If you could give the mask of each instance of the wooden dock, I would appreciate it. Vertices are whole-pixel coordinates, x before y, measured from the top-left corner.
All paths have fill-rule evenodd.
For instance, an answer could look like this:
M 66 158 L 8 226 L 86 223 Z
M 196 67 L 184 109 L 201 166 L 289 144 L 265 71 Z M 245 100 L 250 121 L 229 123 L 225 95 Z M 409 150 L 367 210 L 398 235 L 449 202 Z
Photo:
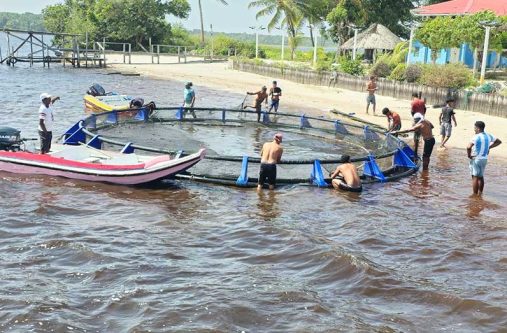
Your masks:
M 91 43 L 93 47 L 90 49 L 87 33 L 85 36 L 85 42 L 82 46 L 79 40 L 80 35 L 76 34 L 42 32 L 38 31 L 29 31 L 13 29 L 3 29 L 1 32 L 5 33 L 7 37 L 7 51 L 4 57 L 0 56 L 0 64 L 5 64 L 13 67 L 17 63 L 29 63 L 31 68 L 35 64 L 41 63 L 49 68 L 51 64 L 60 63 L 65 67 L 67 64 L 79 68 L 83 67 L 88 68 L 106 67 L 105 49 L 99 47 L 100 43 Z M 48 42 L 56 40 L 58 43 Z

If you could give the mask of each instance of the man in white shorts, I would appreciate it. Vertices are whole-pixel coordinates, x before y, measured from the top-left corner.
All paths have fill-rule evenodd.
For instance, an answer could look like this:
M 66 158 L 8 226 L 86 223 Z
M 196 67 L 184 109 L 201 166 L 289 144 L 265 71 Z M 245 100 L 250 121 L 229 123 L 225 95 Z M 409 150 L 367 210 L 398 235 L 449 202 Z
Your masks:
M 499 145 L 503 142 L 489 134 L 484 132 L 485 127 L 485 123 L 481 121 L 477 121 L 475 124 L 475 135 L 467 147 L 467 153 L 470 160 L 469 166 L 472 178 L 473 195 L 480 195 L 483 193 L 484 185 L 484 173 L 490 149 Z

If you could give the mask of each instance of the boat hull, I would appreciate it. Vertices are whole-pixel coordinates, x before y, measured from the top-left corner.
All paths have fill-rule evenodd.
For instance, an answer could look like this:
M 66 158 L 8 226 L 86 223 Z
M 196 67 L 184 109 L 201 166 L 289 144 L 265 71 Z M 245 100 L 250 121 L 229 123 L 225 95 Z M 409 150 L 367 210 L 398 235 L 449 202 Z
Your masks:
M 0 153 L 0 170 L 12 173 L 23 174 L 42 175 L 67 178 L 86 181 L 101 182 L 124 185 L 135 185 L 147 183 L 174 176 L 175 174 L 183 172 L 196 164 L 204 158 L 205 150 L 203 149 L 197 153 L 151 167 L 127 170 L 95 169 L 47 163 L 7 157 Z
M 132 99 L 131 97 L 124 95 L 96 96 L 86 95 L 84 96 L 85 112 L 88 113 L 99 113 L 111 111 L 116 110 L 124 110 L 129 109 L 130 102 Z

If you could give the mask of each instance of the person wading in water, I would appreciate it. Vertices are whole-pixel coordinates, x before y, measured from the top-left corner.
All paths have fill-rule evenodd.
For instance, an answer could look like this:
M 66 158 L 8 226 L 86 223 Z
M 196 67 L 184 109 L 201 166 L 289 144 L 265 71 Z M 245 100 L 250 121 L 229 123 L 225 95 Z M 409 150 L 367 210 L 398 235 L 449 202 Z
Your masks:
M 269 186 L 269 190 L 273 190 L 276 184 L 276 175 L 277 177 L 276 168 L 276 164 L 280 162 L 283 153 L 283 149 L 281 145 L 282 139 L 283 138 L 281 133 L 277 133 L 274 137 L 272 142 L 265 143 L 261 151 L 261 160 L 259 176 L 258 184 L 257 189 L 258 191 L 262 190 L 264 184 L 267 178 Z
M 407 130 L 399 131 L 392 132 L 392 134 L 399 134 L 418 131 L 421 135 L 424 141 L 423 156 L 423 170 L 428 170 L 430 161 L 431 154 L 432 154 L 435 143 L 435 139 L 432 133 L 433 126 L 432 123 L 425 119 L 422 119 L 419 115 L 413 119 L 417 123 L 412 128 Z

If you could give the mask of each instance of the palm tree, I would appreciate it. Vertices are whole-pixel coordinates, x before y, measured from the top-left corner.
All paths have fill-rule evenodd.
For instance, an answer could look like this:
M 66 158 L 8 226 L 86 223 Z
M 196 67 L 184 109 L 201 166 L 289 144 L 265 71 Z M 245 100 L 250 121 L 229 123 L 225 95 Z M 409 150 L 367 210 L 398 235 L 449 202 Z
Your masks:
M 303 15 L 301 9 L 305 7 L 306 0 L 254 0 L 249 3 L 249 8 L 258 7 L 262 8 L 257 12 L 256 17 L 257 18 L 264 16 L 272 15 L 271 19 L 267 26 L 269 31 L 276 27 L 281 25 L 287 27 L 287 31 L 289 36 L 289 45 L 291 49 L 291 60 L 294 60 L 295 49 L 297 45 L 297 38 L 303 22 Z
M 200 13 L 201 32 L 201 44 L 204 45 L 204 24 L 202 7 L 201 0 L 198 0 L 199 11 Z M 225 0 L 216 0 L 218 1 L 224 5 L 228 5 L 227 1 Z

